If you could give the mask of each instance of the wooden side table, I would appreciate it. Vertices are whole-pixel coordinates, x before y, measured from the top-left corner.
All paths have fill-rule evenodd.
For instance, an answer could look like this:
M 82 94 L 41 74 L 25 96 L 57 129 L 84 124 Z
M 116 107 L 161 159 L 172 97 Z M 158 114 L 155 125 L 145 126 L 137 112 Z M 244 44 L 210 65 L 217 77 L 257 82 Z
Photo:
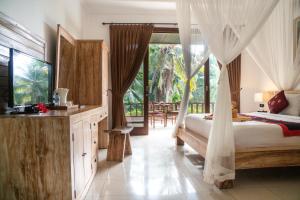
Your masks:
M 107 130 L 107 131 L 109 134 L 109 143 L 107 153 L 107 161 L 117 161 L 122 162 L 124 158 L 124 155 L 131 155 L 132 153 L 131 145 L 130 140 L 130 133 L 133 129 L 133 127 L 124 127 L 126 128 Z

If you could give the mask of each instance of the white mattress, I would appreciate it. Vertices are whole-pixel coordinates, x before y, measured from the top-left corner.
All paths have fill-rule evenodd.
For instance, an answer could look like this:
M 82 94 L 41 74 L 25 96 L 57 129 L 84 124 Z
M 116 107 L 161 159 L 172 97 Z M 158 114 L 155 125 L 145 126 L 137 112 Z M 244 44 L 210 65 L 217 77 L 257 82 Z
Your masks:
M 295 145 L 300 145 L 300 136 L 284 137 L 281 127 L 279 125 L 261 122 L 255 121 L 247 121 L 245 122 L 233 122 L 233 127 L 235 139 L 236 148 L 259 147 L 263 147 Z M 185 127 L 195 133 L 200 134 L 208 139 L 210 130 L 212 124 L 212 120 L 203 120 L 204 114 L 188 114 L 185 119 Z M 284 115 L 265 113 L 253 112 L 255 113 L 245 113 L 248 115 L 267 118 L 276 120 L 280 120 L 300 123 L 300 117 Z

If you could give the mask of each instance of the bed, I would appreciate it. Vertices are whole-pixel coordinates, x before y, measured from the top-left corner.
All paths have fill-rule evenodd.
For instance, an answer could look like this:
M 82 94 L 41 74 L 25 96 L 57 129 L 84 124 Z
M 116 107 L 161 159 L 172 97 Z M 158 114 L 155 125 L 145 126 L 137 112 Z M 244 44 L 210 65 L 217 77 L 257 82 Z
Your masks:
M 233 129 L 234 133 L 236 150 L 235 155 L 235 169 L 248 169 L 274 167 L 300 166 L 300 136 L 284 137 L 281 127 L 277 124 L 273 124 L 257 121 L 248 121 L 244 122 L 233 122 Z M 183 145 L 185 142 L 201 155 L 205 159 L 207 142 L 208 141 L 210 129 L 212 125 L 212 121 L 203 119 L 204 115 L 202 114 L 189 114 L 185 120 L 185 127 L 180 127 L 177 136 L 177 145 Z M 255 113 L 247 113 L 248 116 L 258 117 L 262 117 L 275 120 L 284 120 L 286 121 L 300 123 L 300 117 L 276 114 L 253 112 Z M 215 184 L 220 188 L 226 188 L 234 186 L 232 182 L 224 182 Z

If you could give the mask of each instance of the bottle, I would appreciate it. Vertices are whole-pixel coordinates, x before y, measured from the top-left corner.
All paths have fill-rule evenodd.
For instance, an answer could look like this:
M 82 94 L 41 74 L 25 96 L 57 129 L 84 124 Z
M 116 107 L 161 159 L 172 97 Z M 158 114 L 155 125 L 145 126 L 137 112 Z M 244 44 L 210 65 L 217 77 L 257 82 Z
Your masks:
M 53 103 L 55 106 L 59 106 L 60 104 L 60 95 L 59 97 L 58 93 L 55 93 L 53 96 Z

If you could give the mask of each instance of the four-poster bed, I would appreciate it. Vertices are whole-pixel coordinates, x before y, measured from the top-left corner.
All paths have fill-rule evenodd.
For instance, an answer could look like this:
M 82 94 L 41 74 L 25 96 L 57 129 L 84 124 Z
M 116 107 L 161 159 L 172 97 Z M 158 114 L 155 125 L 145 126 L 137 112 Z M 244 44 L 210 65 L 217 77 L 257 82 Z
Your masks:
M 281 128 L 275 124 L 267 124 L 262 126 L 260 121 L 258 125 L 254 124 L 257 122 L 245 123 L 244 127 L 248 126 L 248 129 L 252 125 L 260 126 L 262 127 L 254 127 L 252 132 L 243 127 L 244 122 L 240 122 L 234 125 L 234 127 L 240 126 L 235 131 L 235 136 L 242 135 L 242 137 L 238 138 L 236 136 L 235 145 L 236 148 L 235 153 L 235 170 L 244 169 L 251 169 L 262 168 L 277 167 L 300 166 L 300 137 L 283 137 Z M 198 130 L 190 125 L 179 128 L 177 136 L 177 145 L 183 145 L 185 142 L 204 158 L 206 157 L 206 153 L 208 141 L 208 135 L 211 127 L 203 126 L 201 130 Z M 232 181 L 226 181 L 222 183 L 218 182 L 214 183 L 221 189 L 228 188 L 233 186 Z M 208 122 L 202 118 L 197 121 L 195 120 L 199 127 Z M 300 91 L 284 91 L 288 94 L 300 94 Z M 293 116 L 286 116 L 295 119 L 300 118 Z M 260 115 L 270 115 L 266 113 Z M 248 134 L 244 133 L 248 130 Z M 239 140 L 243 137 L 243 141 Z M 277 115 L 282 117 L 283 115 Z M 203 122 L 201 125 L 201 119 Z M 261 131 L 258 134 L 257 131 Z M 252 137 L 258 137 L 256 138 L 250 138 Z
M 186 142 L 196 149 L 205 159 L 203 178 L 205 182 L 210 184 L 217 183 L 220 187 L 227 186 L 232 186 L 232 184 L 226 185 L 227 180 L 235 180 L 235 169 L 255 168 L 299 165 L 299 143 L 295 147 L 275 145 L 267 148 L 263 146 L 256 148 L 237 148 L 235 139 L 232 107 L 231 91 L 228 74 L 227 65 L 245 49 L 275 85 L 279 90 L 294 90 L 299 85 L 300 63 L 300 48 L 297 48 L 295 59 L 292 52 L 293 48 L 293 20 L 295 16 L 300 14 L 297 4 L 294 0 L 268 0 L 264 1 L 254 0 L 236 1 L 214 0 L 177 0 L 176 5 L 177 18 L 181 43 L 182 43 L 187 77 L 186 86 L 178 119 L 175 128 L 178 144 Z M 214 54 L 222 66 L 219 79 L 213 119 L 209 131 L 209 140 L 194 136 L 189 128 L 179 128 L 183 123 L 184 116 L 187 112 L 186 108 L 189 94 L 189 81 L 192 76 L 192 46 L 200 43 L 195 38 L 195 33 L 191 32 L 197 27 L 191 23 L 192 19 L 197 22 L 198 29 L 197 39 L 201 38 L 202 45 L 207 45 L 210 52 Z M 280 95 L 276 95 L 269 105 L 269 109 L 278 107 L 278 112 L 289 105 L 282 91 Z M 299 116 L 295 123 L 300 124 Z M 206 51 L 202 55 L 205 61 Z M 203 127 L 197 129 L 202 131 Z

